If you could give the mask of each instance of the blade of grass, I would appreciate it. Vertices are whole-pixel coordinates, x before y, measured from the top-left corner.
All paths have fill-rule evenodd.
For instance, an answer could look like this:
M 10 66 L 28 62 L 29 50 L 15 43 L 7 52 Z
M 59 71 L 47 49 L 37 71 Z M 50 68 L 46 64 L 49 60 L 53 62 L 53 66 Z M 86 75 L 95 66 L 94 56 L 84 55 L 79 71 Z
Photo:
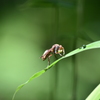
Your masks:
M 58 62 L 63 59 L 71 56 L 83 51 L 91 49 L 100 48 L 100 41 L 96 41 L 96 42 L 91 43 L 85 46 L 85 48 L 83 47 L 77 49 L 72 51 L 72 52 L 69 53 L 55 61 L 47 67 L 44 69 L 36 73 L 32 76 L 29 78 L 29 80 L 22 84 L 18 86 L 13 96 L 12 100 L 14 100 L 16 94 L 21 88 L 34 79 L 40 76 L 48 70 Z
M 100 100 L 100 83 L 93 91 L 86 99 L 87 100 Z
M 46 70 L 42 70 L 32 75 L 29 79 L 29 80 L 22 84 L 18 86 L 12 98 L 12 100 L 14 100 L 14 98 L 17 92 L 25 85 L 31 81 L 35 78 L 38 77 L 43 74 Z

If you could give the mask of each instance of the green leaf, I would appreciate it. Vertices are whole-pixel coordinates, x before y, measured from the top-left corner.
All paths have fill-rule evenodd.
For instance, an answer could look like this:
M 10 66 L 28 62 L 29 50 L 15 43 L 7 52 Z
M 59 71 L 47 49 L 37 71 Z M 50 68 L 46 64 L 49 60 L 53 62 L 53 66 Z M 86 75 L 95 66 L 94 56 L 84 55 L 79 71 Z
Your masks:
M 29 78 L 29 80 L 17 87 L 17 88 L 13 96 L 12 100 L 14 100 L 16 93 L 25 85 L 34 79 L 40 76 L 52 67 L 61 60 L 65 58 L 69 57 L 78 53 L 84 51 L 91 49 L 100 48 L 100 41 L 96 41 L 96 42 L 91 43 L 87 45 L 85 45 L 75 50 L 74 50 L 71 52 L 62 57 L 55 61 L 44 69 L 36 73 L 32 76 Z
M 100 100 L 100 83 L 93 91 L 86 99 L 87 100 Z

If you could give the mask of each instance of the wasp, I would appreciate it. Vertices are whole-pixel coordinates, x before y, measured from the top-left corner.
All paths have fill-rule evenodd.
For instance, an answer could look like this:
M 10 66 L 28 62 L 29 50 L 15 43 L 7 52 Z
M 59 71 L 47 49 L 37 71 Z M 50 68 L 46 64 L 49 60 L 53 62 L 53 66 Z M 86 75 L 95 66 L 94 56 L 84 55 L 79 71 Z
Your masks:
M 47 59 L 48 57 L 48 62 L 50 66 L 50 57 L 54 54 L 55 55 L 56 54 L 60 54 L 58 55 L 63 56 L 65 53 L 64 47 L 63 46 L 58 44 L 54 44 L 50 49 L 46 50 L 45 51 L 41 57 L 39 58 L 42 58 L 43 61 Z

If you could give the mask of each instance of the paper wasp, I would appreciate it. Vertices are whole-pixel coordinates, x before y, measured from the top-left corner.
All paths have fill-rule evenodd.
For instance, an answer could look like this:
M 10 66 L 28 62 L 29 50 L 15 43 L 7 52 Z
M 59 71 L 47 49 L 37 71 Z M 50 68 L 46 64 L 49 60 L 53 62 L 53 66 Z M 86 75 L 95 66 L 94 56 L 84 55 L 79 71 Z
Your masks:
M 47 59 L 48 57 L 48 62 L 50 66 L 50 57 L 54 54 L 60 54 L 58 55 L 63 56 L 65 53 L 64 47 L 63 46 L 58 44 L 54 44 L 50 49 L 46 50 L 45 51 L 41 57 L 43 61 Z

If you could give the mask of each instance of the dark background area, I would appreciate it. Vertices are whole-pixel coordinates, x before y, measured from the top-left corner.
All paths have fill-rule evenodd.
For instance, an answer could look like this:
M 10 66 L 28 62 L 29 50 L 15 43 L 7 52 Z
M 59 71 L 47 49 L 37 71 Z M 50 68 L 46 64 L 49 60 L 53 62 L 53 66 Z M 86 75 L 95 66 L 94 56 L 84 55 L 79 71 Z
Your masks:
M 57 43 L 62 45 L 65 49 L 66 53 L 68 53 L 73 50 L 80 47 L 84 44 L 87 44 L 95 41 L 100 40 L 100 0 L 0 0 L 0 100 L 11 100 L 14 92 L 18 85 L 23 83 L 28 80 L 30 76 L 46 67 L 48 63 L 47 61 L 41 61 L 40 57 L 46 49 L 50 49 L 53 44 Z M 91 50 L 83 52 L 69 58 L 65 59 L 61 61 L 56 65 L 44 74 L 31 82 L 22 88 L 15 96 L 15 100 L 84 100 L 91 92 L 100 82 L 100 52 L 99 48 L 94 50 Z M 51 62 L 52 62 L 56 59 L 52 55 Z M 60 57 L 58 54 L 58 58 Z

